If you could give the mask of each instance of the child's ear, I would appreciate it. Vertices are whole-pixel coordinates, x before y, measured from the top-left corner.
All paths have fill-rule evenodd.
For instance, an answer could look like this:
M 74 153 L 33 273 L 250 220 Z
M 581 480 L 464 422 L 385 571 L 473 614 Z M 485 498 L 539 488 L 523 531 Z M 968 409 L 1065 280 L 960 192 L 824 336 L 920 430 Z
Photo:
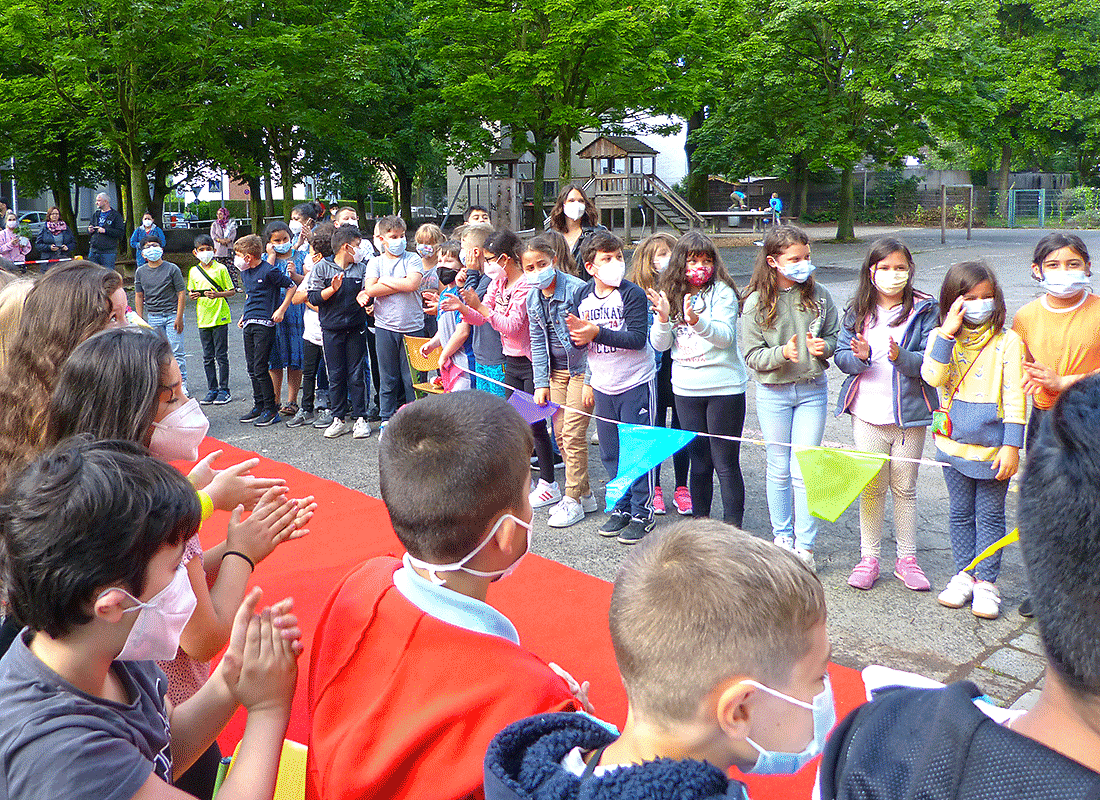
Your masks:
M 748 701 L 758 690 L 752 685 L 746 682 L 746 676 L 737 676 L 729 679 L 720 684 L 705 702 L 713 703 L 716 722 L 726 735 L 731 738 L 742 740 L 747 737 L 751 728 L 751 710 Z
M 1038 264 L 1032 262 L 1031 269 L 1032 275 L 1034 279 L 1038 280 L 1042 280 L 1043 278 L 1042 272 Z M 1087 266 L 1086 269 L 1087 272 Z
M 122 617 L 125 610 L 134 603 L 120 588 L 110 588 L 98 595 L 93 604 L 93 614 L 96 618 L 113 623 L 118 622 Z

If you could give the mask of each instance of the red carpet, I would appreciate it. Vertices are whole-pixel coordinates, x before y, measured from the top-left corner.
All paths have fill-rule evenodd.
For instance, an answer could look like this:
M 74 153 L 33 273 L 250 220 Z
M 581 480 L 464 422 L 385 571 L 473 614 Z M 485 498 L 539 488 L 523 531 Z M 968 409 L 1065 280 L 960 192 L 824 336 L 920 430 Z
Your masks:
M 292 497 L 314 495 L 319 506 L 305 538 L 282 545 L 256 568 L 253 583 L 264 589 L 267 603 L 292 595 L 304 634 L 305 652 L 299 661 L 299 680 L 288 737 L 306 743 L 308 728 L 305 690 L 312 634 L 321 610 L 335 582 L 363 559 L 384 554 L 399 556 L 403 551 L 393 532 L 383 502 L 281 463 L 262 458 L 255 475 L 285 477 Z M 545 660 L 557 662 L 580 681 L 591 681 L 590 699 L 601 717 L 620 726 L 626 718 L 626 697 L 618 675 L 606 626 L 611 584 L 549 560 L 531 554 L 511 578 L 491 588 L 488 600 L 514 621 L 524 646 Z M 810 766 L 794 777 L 748 778 L 753 799 L 810 797 L 815 768 Z M 859 672 L 834 664 L 830 670 L 837 702 L 838 720 L 864 700 L 864 691 Z M 206 548 L 224 539 L 228 514 L 218 513 L 202 527 L 201 537 Z M 220 447 L 226 452 L 215 466 L 224 467 L 256 455 L 207 438 L 201 455 Z M 244 713 L 239 712 L 219 739 L 223 752 L 231 752 L 243 731 Z

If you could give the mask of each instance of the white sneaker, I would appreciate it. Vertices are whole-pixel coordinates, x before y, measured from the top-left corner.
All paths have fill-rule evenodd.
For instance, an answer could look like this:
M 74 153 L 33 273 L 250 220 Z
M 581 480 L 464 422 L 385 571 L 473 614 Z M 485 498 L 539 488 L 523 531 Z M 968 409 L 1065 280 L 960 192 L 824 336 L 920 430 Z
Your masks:
M 334 418 L 333 423 L 324 431 L 323 438 L 336 438 L 352 431 L 353 427 L 351 423 L 346 423 L 340 418 Z
M 775 536 L 772 541 L 776 546 L 789 551 L 794 552 L 795 546 L 792 538 L 788 536 Z
M 566 495 L 551 511 L 547 523 L 550 527 L 563 528 L 571 526 L 584 519 L 585 513 L 580 503 Z
M 364 439 L 370 437 L 372 431 L 369 424 L 365 418 L 360 418 L 355 421 L 353 429 L 353 439 Z
M 951 608 L 960 608 L 972 599 L 974 595 L 975 587 L 975 580 L 968 572 L 960 572 L 953 576 L 947 585 L 938 596 L 938 601 L 941 605 Z
M 813 552 L 796 546 L 793 549 L 793 553 L 809 567 L 812 571 L 816 571 L 815 566 L 815 561 Z
M 592 513 L 598 510 L 598 502 L 592 493 L 582 496 L 579 500 L 581 507 L 585 513 Z
M 599 440 L 598 431 L 594 429 L 591 435 L 589 441 L 591 445 L 599 445 Z
M 1000 614 L 1001 599 L 998 590 L 993 583 L 985 581 L 976 581 L 973 586 L 972 614 L 977 617 L 984 619 L 996 619 Z
M 536 509 L 551 505 L 561 500 L 562 496 L 559 486 L 557 482 L 549 483 L 540 478 L 538 483 L 534 489 L 530 493 L 529 497 L 532 508 Z

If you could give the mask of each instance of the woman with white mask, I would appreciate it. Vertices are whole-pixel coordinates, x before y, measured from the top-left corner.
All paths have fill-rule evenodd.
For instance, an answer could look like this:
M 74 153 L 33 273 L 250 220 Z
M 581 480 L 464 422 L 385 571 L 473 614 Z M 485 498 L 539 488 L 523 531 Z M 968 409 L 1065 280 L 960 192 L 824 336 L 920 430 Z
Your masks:
M 551 229 L 563 234 L 570 248 L 575 266 L 575 275 L 587 281 L 587 275 L 583 274 L 583 261 L 580 256 L 584 240 L 595 230 L 607 230 L 600 222 L 600 213 L 579 185 L 571 183 L 565 186 L 559 194 L 549 216 Z

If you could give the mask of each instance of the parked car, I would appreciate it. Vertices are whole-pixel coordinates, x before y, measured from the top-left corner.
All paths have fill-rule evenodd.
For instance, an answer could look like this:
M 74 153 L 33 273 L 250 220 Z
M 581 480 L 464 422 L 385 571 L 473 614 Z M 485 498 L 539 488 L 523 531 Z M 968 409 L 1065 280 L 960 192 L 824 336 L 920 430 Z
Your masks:
M 197 221 L 196 215 L 188 212 L 164 211 L 162 219 L 162 228 L 166 229 L 173 228 L 192 228 Z
M 413 206 L 411 209 L 412 218 L 417 219 L 429 219 L 438 220 L 441 216 L 441 212 L 434 207 L 426 206 Z
M 45 226 L 47 219 L 47 212 L 43 211 L 29 211 L 20 215 L 18 219 L 20 224 L 27 224 L 33 236 L 37 236 Z

